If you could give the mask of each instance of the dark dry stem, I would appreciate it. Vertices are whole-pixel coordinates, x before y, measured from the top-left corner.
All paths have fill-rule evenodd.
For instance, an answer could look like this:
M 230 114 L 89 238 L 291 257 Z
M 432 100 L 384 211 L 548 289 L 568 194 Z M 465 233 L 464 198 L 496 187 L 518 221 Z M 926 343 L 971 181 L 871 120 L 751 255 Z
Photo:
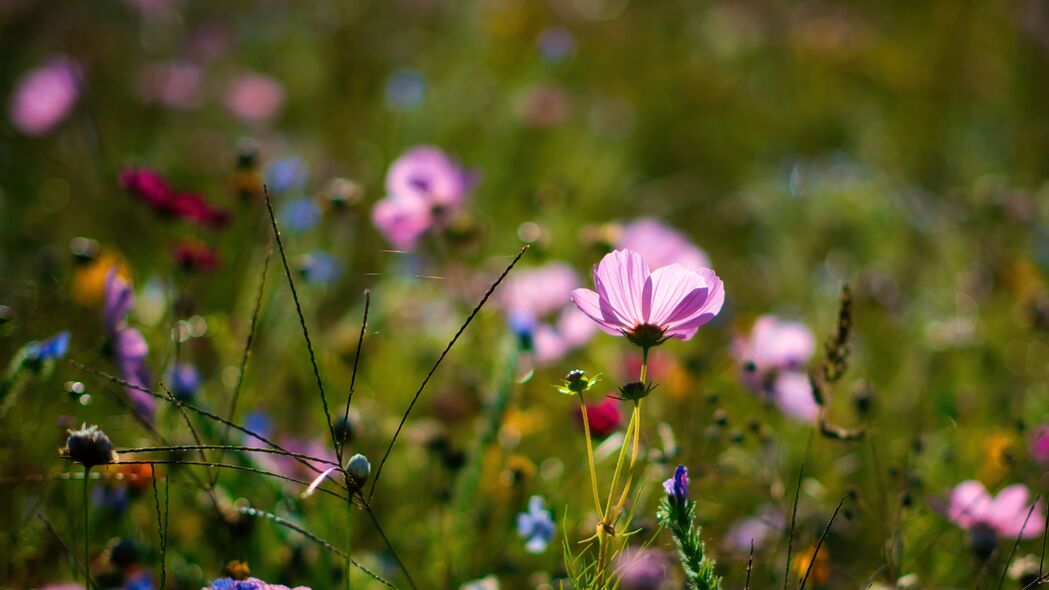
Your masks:
M 1039 577 L 1043 576 L 1043 571 L 1044 561 L 1046 550 L 1047 541 L 1049 541 L 1049 516 L 1045 520 L 1043 535 L 1043 541 L 1040 554 L 1039 563 Z
M 340 465 L 333 461 L 314 457 L 310 455 L 290 452 L 276 449 L 231 445 L 203 444 L 185 445 L 141 447 L 114 450 L 118 454 L 132 454 L 152 452 L 173 452 L 206 449 L 214 449 L 227 451 L 252 452 L 285 456 L 303 459 L 337 467 Z
M 446 356 L 457 341 L 497 288 L 520 260 L 530 246 L 525 245 L 486 292 L 482 298 L 469 315 L 442 352 L 416 391 L 411 402 L 403 415 L 399 424 L 386 450 L 377 470 L 368 495 L 368 501 L 370 502 L 382 473 L 385 464 L 411 412 L 429 381 L 435 373 Z
M 269 264 L 273 250 L 272 245 L 273 241 L 271 236 L 267 245 L 266 254 L 251 316 L 249 331 L 240 359 L 238 376 L 226 418 L 231 423 L 234 419 L 249 359 L 260 313 L 263 295 L 267 277 Z M 222 440 L 228 444 L 230 433 L 230 428 L 228 424 Z M 219 473 L 218 471 L 212 481 L 212 485 L 217 484 Z M 218 462 L 222 461 L 224 452 L 219 452 Z
M 800 490 L 804 472 L 805 465 L 804 461 L 800 468 L 797 483 L 793 506 L 791 519 L 788 536 L 788 541 L 786 561 L 783 586 L 784 590 L 786 589 L 789 582 L 790 566 L 794 533 L 796 521 L 797 508 L 800 495 Z
M 1024 521 L 1020 531 L 1017 536 L 1005 563 L 1003 569 L 998 585 L 998 590 L 1001 590 L 1011 562 L 1021 540 L 1023 532 L 1025 529 L 1035 509 L 1040 498 L 1040 495 L 1036 495 Z
M 750 590 L 750 582 L 753 564 L 754 550 L 754 543 L 752 538 L 750 544 L 749 556 L 748 560 L 744 590 Z
M 333 448 L 339 448 L 322 380 L 320 374 L 310 336 L 292 275 L 276 220 L 267 186 L 263 185 L 265 200 L 275 239 L 288 282 L 308 352 L 323 408 Z
M 49 531 L 69 557 L 78 570 L 85 573 L 86 576 L 87 571 L 83 564 L 79 560 L 74 553 L 57 532 L 51 523 L 41 514 L 37 512 L 37 517 L 43 522 Z M 97 589 L 97 586 L 89 580 L 89 587 Z
M 333 545 L 309 531 L 274 514 L 250 507 L 239 507 L 235 509 L 242 514 L 263 519 L 274 523 L 299 533 L 340 557 L 349 562 L 370 577 L 390 588 L 397 588 L 392 583 L 373 572 Z
M 380 535 L 391 554 L 413 589 L 417 588 L 407 568 L 401 559 L 379 523 L 371 507 L 367 504 L 363 510 L 368 514 L 376 530 Z
M 837 515 L 849 494 L 847 494 L 842 497 L 827 524 L 817 544 L 814 552 L 808 564 L 803 578 L 799 586 L 799 590 L 803 590 L 818 556 L 823 543 L 826 538 Z
M 177 402 L 182 406 L 198 414 L 227 426 L 254 438 L 275 449 L 287 452 L 284 448 L 264 436 L 192 404 L 185 402 Z M 104 372 L 85 365 L 73 359 L 69 359 L 70 363 L 79 368 L 109 381 L 147 394 L 157 399 L 171 402 L 168 398 L 148 388 L 136 385 Z M 320 474 L 321 470 L 304 459 L 294 458 L 313 472 Z
M 153 465 L 157 464 L 174 465 L 200 466 L 222 468 L 249 472 L 268 476 L 308 486 L 310 482 L 305 481 L 252 467 L 196 461 L 172 460 L 135 460 L 133 461 L 122 461 L 118 464 L 129 465 L 139 464 L 146 465 Z M 318 487 L 317 490 L 326 493 L 347 502 L 347 497 L 323 487 Z
M 151 480 L 155 504 L 158 532 L 160 539 L 160 583 L 159 588 L 163 590 L 166 585 L 166 555 L 167 533 L 167 523 L 166 518 L 162 518 L 160 506 L 158 487 L 156 481 L 155 466 L 150 464 Z M 166 516 L 169 496 L 167 486 L 165 486 L 165 514 Z
M 370 306 L 370 290 L 364 290 L 364 306 L 363 317 L 357 345 L 349 390 L 343 416 L 343 420 L 344 428 L 349 428 L 348 424 L 350 407 L 355 390 L 355 384 L 367 325 Z M 341 440 L 336 447 L 337 456 L 340 466 L 342 462 L 342 454 L 345 444 L 345 440 Z
M 89 487 L 90 479 L 89 477 L 90 467 L 85 465 L 84 471 L 83 488 L 84 531 L 84 562 L 85 588 L 92 586 L 90 575 L 90 562 L 89 541 L 90 537 L 89 514 Z

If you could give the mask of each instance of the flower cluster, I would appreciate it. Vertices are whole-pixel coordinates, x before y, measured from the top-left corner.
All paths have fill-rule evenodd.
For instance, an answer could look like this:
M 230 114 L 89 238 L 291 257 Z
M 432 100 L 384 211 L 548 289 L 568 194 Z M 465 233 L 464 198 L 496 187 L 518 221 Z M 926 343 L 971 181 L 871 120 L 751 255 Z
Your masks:
M 183 220 L 195 224 L 216 228 L 224 227 L 230 222 L 230 216 L 228 212 L 214 208 L 200 194 L 176 192 L 158 172 L 147 169 L 130 169 L 120 172 L 119 179 L 121 187 L 147 204 L 161 216 Z

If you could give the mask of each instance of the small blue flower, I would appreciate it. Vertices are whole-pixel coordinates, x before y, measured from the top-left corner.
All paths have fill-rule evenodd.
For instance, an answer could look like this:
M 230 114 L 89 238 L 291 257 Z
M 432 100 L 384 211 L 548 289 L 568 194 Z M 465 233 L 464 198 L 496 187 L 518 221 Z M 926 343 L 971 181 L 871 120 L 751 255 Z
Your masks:
M 544 499 L 536 494 L 529 499 L 528 510 L 517 515 L 517 526 L 518 534 L 526 539 L 525 549 L 531 553 L 540 553 L 544 551 L 554 536 L 555 528 L 551 513 L 544 508 Z
M 341 270 L 336 260 L 330 255 L 322 251 L 316 250 L 306 254 L 300 258 L 299 271 L 302 276 L 310 283 L 333 283 L 338 277 Z
M 200 374 L 194 365 L 183 363 L 172 367 L 169 374 L 169 378 L 171 385 L 171 390 L 176 399 L 183 401 L 189 401 L 194 397 L 201 384 Z
M 273 430 L 273 420 L 269 415 L 261 411 L 253 411 L 248 414 L 245 420 L 244 427 L 250 431 L 265 437 L 269 437 Z
M 63 331 L 49 339 L 42 342 L 33 341 L 26 345 L 26 358 L 32 361 L 42 362 L 63 357 L 67 353 L 70 339 L 70 331 Z
M 688 473 L 686 467 L 679 465 L 676 469 L 673 477 L 665 481 L 663 485 L 669 500 L 677 504 L 684 504 L 688 499 Z
M 522 350 L 531 351 L 534 349 L 534 335 L 536 327 L 536 320 L 532 314 L 521 312 L 512 312 L 508 314 L 508 323 L 510 328 L 517 338 L 520 346 Z
M 310 198 L 305 197 L 298 199 L 292 200 L 282 207 L 280 215 L 286 229 L 292 232 L 303 232 L 313 228 L 321 221 L 322 213 L 316 202 Z
M 385 92 L 387 103 L 394 108 L 407 110 L 418 106 L 425 99 L 426 87 L 425 79 L 421 73 L 415 70 L 403 69 L 393 73 L 387 82 Z
M 299 157 L 287 157 L 275 161 L 266 168 L 266 183 L 269 190 L 277 193 L 304 187 L 308 176 L 308 169 L 304 162 Z

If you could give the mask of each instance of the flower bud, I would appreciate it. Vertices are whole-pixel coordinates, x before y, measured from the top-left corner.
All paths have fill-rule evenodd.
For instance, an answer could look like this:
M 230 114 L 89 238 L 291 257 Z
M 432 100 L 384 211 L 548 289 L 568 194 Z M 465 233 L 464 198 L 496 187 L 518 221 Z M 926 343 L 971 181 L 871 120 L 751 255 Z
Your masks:
M 358 486 L 362 486 L 366 482 L 370 475 L 371 467 L 369 460 L 363 455 L 358 453 L 352 456 L 349 460 L 346 466 L 346 473 L 356 482 Z
M 634 381 L 624 384 L 619 390 L 621 395 L 624 399 L 632 401 L 637 401 L 649 395 L 653 388 L 647 384 L 640 381 Z
M 61 450 L 61 454 L 82 465 L 88 469 L 95 466 L 115 462 L 117 458 L 114 452 L 112 443 L 108 437 L 95 425 L 88 427 L 84 425 L 81 429 L 69 431 L 69 436 L 65 447 Z

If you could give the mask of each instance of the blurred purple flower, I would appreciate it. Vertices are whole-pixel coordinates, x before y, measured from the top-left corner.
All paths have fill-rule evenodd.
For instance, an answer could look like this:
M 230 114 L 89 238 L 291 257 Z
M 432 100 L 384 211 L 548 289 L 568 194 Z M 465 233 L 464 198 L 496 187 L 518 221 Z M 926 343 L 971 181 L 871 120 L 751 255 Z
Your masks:
M 266 178 L 267 188 L 272 192 L 278 193 L 293 189 L 298 189 L 304 187 L 307 181 L 309 171 L 304 161 L 298 157 L 292 156 L 279 159 L 268 165 L 266 171 Z
M 229 111 L 242 120 L 253 123 L 265 122 L 272 119 L 278 115 L 283 106 L 285 98 L 285 92 L 280 82 L 271 77 L 255 73 L 247 73 L 241 75 L 230 82 L 226 89 L 224 100 L 226 106 Z
M 340 277 L 341 269 L 336 259 L 326 252 L 318 250 L 314 250 L 302 256 L 299 260 L 298 271 L 308 282 L 316 284 L 325 284 L 332 283 Z
M 123 379 L 132 385 L 144 388 L 150 388 L 151 377 L 147 362 L 148 346 L 141 332 L 127 325 L 126 317 L 134 303 L 134 294 L 129 284 L 117 274 L 117 268 L 112 268 L 106 278 L 103 315 L 104 323 L 109 339 L 109 351 Z M 147 421 L 152 422 L 155 409 L 155 401 L 153 397 L 132 387 L 124 387 L 132 402 L 135 412 Z
M 555 535 L 555 525 L 550 512 L 545 509 L 543 497 L 535 495 L 530 497 L 527 511 L 517 514 L 517 528 L 518 534 L 526 539 L 525 549 L 531 553 L 540 553 L 544 551 Z
M 542 30 L 539 35 L 536 42 L 539 49 L 542 55 L 547 61 L 558 62 L 570 56 L 575 48 L 575 38 L 569 30 L 560 26 L 551 26 Z
M 620 590 L 660 590 L 668 578 L 667 569 L 670 561 L 666 553 L 658 549 L 631 546 L 624 549 L 616 559 L 616 569 L 618 573 Z
M 22 75 L 16 83 L 9 105 L 9 116 L 12 123 L 17 129 L 30 136 L 38 136 L 46 134 L 70 114 L 80 94 L 78 79 L 79 75 L 76 63 L 64 56 L 56 56 L 51 58 L 46 64 Z
M 733 345 L 733 353 L 741 367 L 743 383 L 750 389 L 778 406 L 787 416 L 806 421 L 813 421 L 818 418 L 820 409 L 813 396 L 812 388 L 804 366 L 815 351 L 815 339 L 810 330 L 802 323 L 785 321 L 771 315 L 758 317 L 748 338 L 737 338 Z
M 1006 539 L 1014 539 L 1018 537 L 1026 539 L 1041 535 L 1046 521 L 1045 505 L 1039 501 L 1028 521 L 1027 516 L 1031 508 L 1029 490 L 1025 485 L 1016 484 L 1005 487 L 995 496 L 991 496 L 981 482 L 970 480 L 960 484 L 952 490 L 947 511 L 947 518 L 966 531 L 986 530 Z
M 676 263 L 693 270 L 711 267 L 707 253 L 695 245 L 682 233 L 653 218 L 642 218 L 624 225 L 616 244 L 616 248 L 630 250 L 640 253 L 651 268 L 656 269 Z
M 603 331 L 615 335 L 624 335 L 634 343 L 645 348 L 657 345 L 669 338 L 685 340 L 691 339 L 702 325 L 706 324 L 719 313 L 724 302 L 723 284 L 712 269 L 705 268 L 691 270 L 679 264 L 674 264 L 650 271 L 643 257 L 635 251 L 617 250 L 606 255 L 594 269 L 594 283 L 597 290 L 577 289 L 572 292 L 571 299 L 580 310 L 596 322 Z
M 752 543 L 756 550 L 761 547 L 767 539 L 781 531 L 784 526 L 784 516 L 778 509 L 772 506 L 765 506 L 759 510 L 757 514 L 739 521 L 730 527 L 724 538 L 727 545 L 737 551 L 747 553 L 750 549 Z
M 192 364 L 184 363 L 172 366 L 169 372 L 169 380 L 171 384 L 171 391 L 174 396 L 181 401 L 190 401 L 195 397 L 196 393 L 200 386 L 201 382 L 199 371 Z

